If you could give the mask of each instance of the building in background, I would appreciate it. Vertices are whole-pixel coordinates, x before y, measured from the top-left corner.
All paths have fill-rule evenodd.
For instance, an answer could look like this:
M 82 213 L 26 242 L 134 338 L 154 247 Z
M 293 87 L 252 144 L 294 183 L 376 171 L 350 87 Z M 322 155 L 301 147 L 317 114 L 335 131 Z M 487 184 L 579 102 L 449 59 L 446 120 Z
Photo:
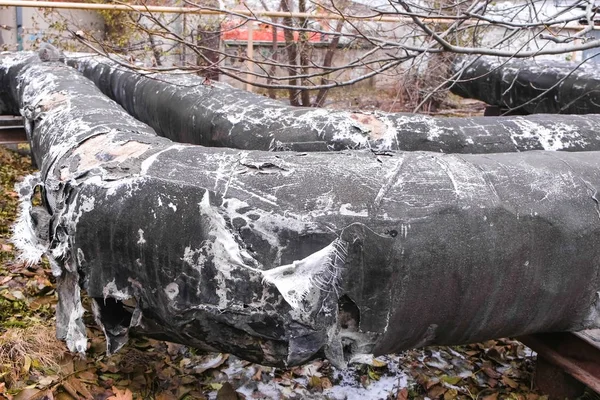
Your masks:
M 96 12 L 81 10 L 66 10 L 54 11 L 41 8 L 19 7 L 0 7 L 0 49 L 6 51 L 30 50 L 36 48 L 41 41 L 53 42 L 66 50 L 77 46 L 77 42 L 70 39 L 70 35 L 65 35 L 64 32 L 81 30 L 94 32 L 101 34 L 104 30 L 104 18 Z

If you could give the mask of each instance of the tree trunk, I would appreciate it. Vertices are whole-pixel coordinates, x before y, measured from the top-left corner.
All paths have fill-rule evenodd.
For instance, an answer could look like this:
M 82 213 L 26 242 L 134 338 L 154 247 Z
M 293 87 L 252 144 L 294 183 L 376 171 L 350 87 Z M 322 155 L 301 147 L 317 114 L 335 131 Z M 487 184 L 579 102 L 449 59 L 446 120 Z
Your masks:
M 323 66 L 327 68 L 331 67 L 335 53 L 339 44 L 340 38 L 341 36 L 337 35 L 332 38 L 331 42 L 328 47 L 327 51 L 324 58 Z M 314 106 L 317 107 L 323 107 L 329 89 L 323 88 L 318 91 Z M 335 32 L 339 34 L 342 30 L 344 23 L 343 19 L 337 22 Z M 321 85 L 324 85 L 328 83 L 328 79 L 324 77 L 321 80 Z
M 162 59 L 161 51 L 160 47 L 156 44 L 153 35 L 150 33 L 148 33 L 148 41 L 153 55 L 155 66 L 162 66 L 162 62 L 161 57 Z
M 269 69 L 268 76 L 266 80 L 267 85 L 271 85 L 273 83 L 273 79 L 277 74 L 277 67 L 276 63 L 278 59 L 278 31 L 277 26 L 274 26 L 279 23 L 276 17 L 271 18 L 274 25 L 271 25 L 272 35 L 272 55 L 271 60 L 273 63 Z M 268 94 L 270 98 L 275 99 L 277 98 L 276 89 L 272 87 L 268 87 Z M 261 4 L 265 11 L 269 11 L 269 7 L 264 0 L 260 0 Z M 280 8 L 281 10 L 281 3 Z
M 294 38 L 294 33 L 292 30 L 284 28 L 285 47 L 288 55 L 288 63 L 291 67 L 288 67 L 288 73 L 291 78 L 288 81 L 289 85 L 296 86 L 298 85 L 298 81 L 295 77 L 297 74 L 297 70 L 295 66 L 298 62 L 298 46 Z M 300 91 L 296 89 L 289 89 L 289 98 L 291 106 L 301 106 Z M 291 12 L 291 9 L 288 3 L 288 0 L 281 0 L 281 9 L 285 12 Z M 283 17 L 282 19 L 285 26 L 293 27 L 294 23 L 292 17 Z
M 309 32 L 303 31 L 299 33 L 298 47 L 299 51 L 300 75 L 306 75 L 309 73 L 309 45 L 308 38 Z M 310 93 L 308 89 L 303 89 L 300 93 L 303 107 L 311 107 Z M 300 13 L 307 13 L 306 0 L 298 0 L 299 10 Z M 306 29 L 308 26 L 308 18 L 299 18 L 299 23 L 300 27 Z M 300 82 L 302 86 L 306 87 L 310 86 L 310 82 L 306 78 L 302 78 Z
M 197 57 L 197 63 L 201 66 L 206 66 L 203 76 L 207 78 L 211 81 L 218 81 L 220 76 L 218 65 L 220 58 L 219 51 L 221 43 L 221 35 L 220 20 L 209 17 L 203 22 L 197 26 L 198 31 L 196 40 L 199 50 L 202 55 Z M 218 1 L 213 4 L 208 4 L 218 7 Z
M 272 53 L 271 62 L 276 63 L 278 59 L 278 36 L 277 38 L 278 32 L 277 28 L 274 24 L 271 28 L 272 28 Z M 267 84 L 271 85 L 273 81 L 272 77 L 275 77 L 277 74 L 277 67 L 274 63 L 269 70 L 269 76 L 267 79 Z M 277 99 L 276 91 L 273 87 L 269 87 L 268 92 L 270 99 Z

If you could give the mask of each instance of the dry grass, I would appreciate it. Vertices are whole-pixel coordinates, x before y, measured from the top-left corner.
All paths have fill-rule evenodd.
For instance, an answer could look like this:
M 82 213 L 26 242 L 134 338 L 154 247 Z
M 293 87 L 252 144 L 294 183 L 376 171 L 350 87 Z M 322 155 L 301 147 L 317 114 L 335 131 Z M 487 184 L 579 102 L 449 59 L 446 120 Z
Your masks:
M 60 363 L 67 351 L 65 344 L 55 338 L 55 327 L 40 324 L 29 328 L 11 328 L 3 332 L 0 336 L 0 380 L 3 380 L 9 388 L 13 387 L 24 375 L 28 375 L 31 369 L 42 371 L 52 370 L 57 371 Z

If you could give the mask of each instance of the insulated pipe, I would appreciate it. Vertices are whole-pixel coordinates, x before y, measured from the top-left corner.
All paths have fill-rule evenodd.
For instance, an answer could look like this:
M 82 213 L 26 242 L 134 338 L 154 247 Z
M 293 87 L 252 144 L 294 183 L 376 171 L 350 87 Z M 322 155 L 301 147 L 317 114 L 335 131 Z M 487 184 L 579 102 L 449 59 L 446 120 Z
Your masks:
M 526 59 L 527 60 L 501 60 L 489 57 L 463 58 L 453 65 L 454 72 L 462 71 L 458 80 L 450 89 L 453 93 L 466 98 L 472 98 L 509 110 L 517 110 L 531 114 L 589 114 L 600 113 L 600 74 L 594 61 L 584 63 Z M 590 115 L 583 118 L 597 119 L 599 117 Z M 562 118 L 582 118 L 570 116 Z
M 250 361 L 271 365 L 296 365 L 323 354 L 337 366 L 368 353 L 383 354 L 420 346 L 457 344 L 537 332 L 578 330 L 600 326 L 600 228 L 599 219 L 600 155 L 596 152 L 534 152 L 479 155 L 403 152 L 383 157 L 364 151 L 325 153 L 279 153 L 211 148 L 176 143 L 154 135 L 151 129 L 131 118 L 75 70 L 56 62 L 43 62 L 20 55 L 0 58 L 0 76 L 26 119 L 33 151 L 42 165 L 40 177 L 30 177 L 22 186 L 21 218 L 15 230 L 15 241 L 30 261 L 47 254 L 58 282 L 57 332 L 74 351 L 86 350 L 80 293 L 83 288 L 92 299 L 97 319 L 107 335 L 109 353 L 125 344 L 129 330 L 206 349 L 230 352 Z M 45 210 L 33 209 L 28 198 L 41 185 Z
M 424 151 L 451 153 L 483 153 L 514 152 L 530 150 L 554 150 L 579 151 L 600 150 L 600 135 L 597 128 L 600 124 L 600 116 L 574 116 L 548 115 L 521 117 L 436 118 L 414 114 L 371 112 L 354 112 L 289 106 L 277 101 L 215 82 L 206 83 L 202 78 L 191 76 L 144 75 L 122 67 L 102 57 L 73 57 L 69 60 L 86 76 L 95 82 L 102 92 L 116 101 L 135 117 L 153 127 L 159 134 L 175 141 L 210 146 L 255 150 L 323 151 L 353 149 Z

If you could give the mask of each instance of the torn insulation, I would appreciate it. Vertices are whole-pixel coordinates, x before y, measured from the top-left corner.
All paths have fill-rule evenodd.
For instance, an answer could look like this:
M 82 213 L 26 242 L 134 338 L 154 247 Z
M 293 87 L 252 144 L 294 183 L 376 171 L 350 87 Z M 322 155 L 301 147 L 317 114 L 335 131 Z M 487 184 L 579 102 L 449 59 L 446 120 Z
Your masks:
M 109 354 L 121 348 L 131 331 L 212 351 L 228 352 L 254 362 L 278 366 L 298 365 L 318 356 L 327 356 L 336 367 L 369 354 L 383 354 L 419 346 L 456 344 L 543 331 L 562 331 L 598 327 L 600 232 L 597 191 L 600 186 L 600 156 L 595 152 L 545 152 L 463 155 L 422 152 L 400 152 L 384 156 L 368 151 L 306 153 L 253 151 L 204 147 L 171 142 L 129 115 L 76 70 L 58 62 L 43 62 L 24 55 L 0 60 L 0 78 L 30 126 L 32 149 L 41 166 L 39 181 L 48 218 L 47 229 L 24 216 L 30 241 L 22 241 L 25 253 L 37 255 L 42 245 L 58 276 L 57 333 L 73 351 L 85 352 L 86 342 L 81 294 L 84 290 L 93 301 L 94 315 L 106 334 Z M 25 205 L 32 191 L 25 190 Z

